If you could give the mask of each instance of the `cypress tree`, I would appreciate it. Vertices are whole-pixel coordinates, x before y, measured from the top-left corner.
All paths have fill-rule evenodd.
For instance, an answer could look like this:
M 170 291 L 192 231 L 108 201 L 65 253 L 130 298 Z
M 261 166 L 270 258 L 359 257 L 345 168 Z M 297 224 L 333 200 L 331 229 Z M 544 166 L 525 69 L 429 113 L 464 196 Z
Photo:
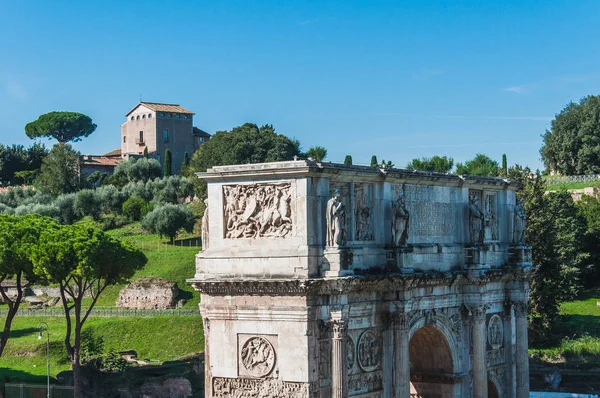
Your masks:
M 143 154 L 143 156 L 146 160 L 148 157 L 148 148 L 149 147 L 145 146 Z
M 183 162 L 182 165 L 182 169 L 189 167 L 190 161 L 188 152 L 186 151 L 184 154 Z
M 503 154 L 502 157 L 502 174 L 503 176 L 507 176 L 508 172 L 507 163 L 507 158 L 506 154 Z
M 165 177 L 173 175 L 172 174 L 172 155 L 170 150 L 166 148 L 165 152 L 164 165 L 163 169 L 163 173 Z
M 346 155 L 346 156 L 344 160 L 344 165 L 349 166 L 347 165 L 352 165 L 352 156 L 350 155 Z
M 379 165 L 377 159 L 377 158 L 374 154 L 371 159 L 371 167 L 378 167 Z

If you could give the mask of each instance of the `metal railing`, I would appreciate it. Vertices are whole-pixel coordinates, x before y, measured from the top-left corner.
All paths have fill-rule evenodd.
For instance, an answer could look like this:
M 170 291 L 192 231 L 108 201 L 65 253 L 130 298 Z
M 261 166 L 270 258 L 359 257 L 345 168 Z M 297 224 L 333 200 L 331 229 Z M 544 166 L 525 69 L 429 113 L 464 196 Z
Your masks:
M 11 398 L 28 398 L 47 397 L 47 385 L 41 385 L 17 383 L 5 383 L 5 396 Z M 74 387 L 70 386 L 62 386 L 50 385 L 50 398 L 74 398 Z
M 199 310 L 192 308 L 155 309 L 130 309 L 111 307 L 94 307 L 90 316 L 105 317 L 144 317 L 167 316 L 171 317 L 186 316 L 199 316 Z M 20 309 L 17 316 L 38 316 L 43 317 L 64 316 L 64 308 L 45 308 L 34 308 Z M 0 309 L 0 317 L 7 315 L 8 310 Z M 88 309 L 83 307 L 82 312 Z
M 565 176 L 550 176 L 546 177 L 546 182 L 549 184 L 560 184 L 565 183 L 582 182 L 586 183 L 600 181 L 600 174 L 593 174 L 591 175 L 587 175 Z

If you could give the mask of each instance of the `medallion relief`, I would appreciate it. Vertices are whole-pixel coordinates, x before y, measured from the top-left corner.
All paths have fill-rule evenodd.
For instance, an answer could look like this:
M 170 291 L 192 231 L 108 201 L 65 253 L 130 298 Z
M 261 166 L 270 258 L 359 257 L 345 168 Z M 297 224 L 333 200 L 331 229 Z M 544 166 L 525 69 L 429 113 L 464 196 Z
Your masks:
M 495 314 L 490 319 L 488 323 L 487 332 L 487 336 L 488 342 L 492 349 L 496 350 L 502 347 L 503 341 L 503 324 L 501 319 L 499 315 Z
M 381 353 L 381 343 L 376 333 L 372 330 L 366 330 L 359 338 L 357 350 L 358 362 L 362 370 L 366 372 L 371 372 L 377 370 L 379 366 Z
M 258 184 L 223 186 L 224 210 L 225 238 L 232 239 L 238 239 L 266 237 L 284 238 L 290 235 L 293 226 L 291 204 L 291 183 L 286 183 Z
M 263 337 L 255 336 L 247 339 L 241 346 L 240 354 L 239 358 L 240 362 L 240 374 L 259 378 L 269 375 L 274 369 L 276 359 L 275 350 L 270 341 Z

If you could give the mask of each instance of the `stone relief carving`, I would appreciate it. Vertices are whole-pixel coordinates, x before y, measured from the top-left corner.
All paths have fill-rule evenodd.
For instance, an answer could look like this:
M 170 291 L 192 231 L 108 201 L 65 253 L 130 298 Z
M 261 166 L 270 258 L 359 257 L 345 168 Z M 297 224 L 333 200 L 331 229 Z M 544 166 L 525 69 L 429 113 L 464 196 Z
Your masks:
M 367 330 L 361 334 L 359 339 L 357 351 L 358 357 L 358 362 L 363 371 L 370 372 L 377 370 L 379 366 L 381 351 L 381 343 L 376 333 L 372 330 Z
M 308 383 L 288 382 L 272 379 L 258 379 L 238 378 L 238 379 L 218 377 L 214 377 L 212 381 L 212 396 L 226 398 L 274 398 L 278 397 L 295 398 L 308 398 L 310 385 Z
M 347 359 L 346 363 L 348 369 L 348 373 L 351 373 L 355 360 L 355 346 L 354 342 L 350 336 L 348 335 L 346 339 L 347 345 L 346 351 Z
M 469 218 L 470 240 L 470 244 L 477 244 L 483 242 L 483 236 L 485 219 L 485 215 L 481 209 L 479 195 L 475 194 L 469 198 Z
M 334 192 L 333 196 L 327 203 L 326 211 L 327 237 L 327 246 L 331 247 L 342 246 L 346 243 L 345 228 L 345 206 L 341 198 L 341 191 L 337 188 Z
M 524 200 L 522 199 L 517 202 L 517 203 L 514 209 L 514 244 L 523 244 L 525 240 L 526 220 L 526 213 L 524 207 Z
M 205 206 L 205 210 L 202 218 L 201 225 L 201 237 L 202 251 L 206 250 L 209 246 L 209 206 L 208 199 L 205 199 L 204 202 Z
M 403 188 L 398 194 L 397 199 L 392 201 L 392 243 L 395 245 L 405 245 L 408 239 L 409 219 L 409 213 L 406 207 L 406 202 L 404 189 L 404 185 Z
M 380 370 L 377 372 L 365 373 L 349 376 L 348 381 L 348 387 L 349 393 L 355 394 L 368 392 L 379 391 L 383 389 L 383 378 Z
M 249 339 L 243 344 L 240 355 L 241 362 L 248 375 L 255 377 L 263 377 L 271 373 L 275 365 L 275 351 L 271 343 L 267 339 L 257 336 Z
M 486 228 L 485 235 L 485 239 L 498 240 L 497 232 L 498 230 L 498 218 L 496 208 L 496 195 L 492 193 L 487 193 L 485 196 L 485 224 Z
M 488 367 L 497 366 L 503 364 L 505 361 L 505 352 L 503 348 L 495 350 L 489 351 L 486 352 L 486 359 L 487 365 Z
M 355 233 L 354 240 L 365 241 L 374 240 L 373 225 L 373 207 L 371 189 L 371 185 L 367 184 L 354 184 L 355 210 Z
M 283 238 L 289 235 L 292 230 L 291 193 L 291 183 L 274 184 L 262 184 L 223 186 L 224 208 L 225 238 L 236 239 L 266 237 L 274 237 Z
M 319 341 L 319 373 L 320 377 L 325 379 L 330 377 L 330 372 L 331 364 L 330 366 L 331 347 L 331 343 L 329 339 L 324 339 Z
M 501 319 L 499 315 L 495 314 L 490 319 L 488 323 L 487 332 L 487 337 L 489 345 L 495 350 L 499 349 L 503 343 L 503 324 Z

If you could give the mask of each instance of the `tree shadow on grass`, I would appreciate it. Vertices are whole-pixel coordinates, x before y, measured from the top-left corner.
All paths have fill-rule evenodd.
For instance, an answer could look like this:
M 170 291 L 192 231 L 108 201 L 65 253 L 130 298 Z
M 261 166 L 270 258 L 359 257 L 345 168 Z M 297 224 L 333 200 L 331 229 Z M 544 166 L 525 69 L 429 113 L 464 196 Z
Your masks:
M 561 315 L 561 322 L 560 331 L 563 336 L 573 338 L 588 335 L 596 338 L 600 338 L 600 317 L 591 315 Z
M 32 335 L 36 333 L 39 333 L 39 329 L 30 327 L 30 328 L 17 329 L 13 329 L 10 331 L 9 338 L 17 338 L 25 336 Z M 0 332 L 0 337 L 3 336 L 3 332 Z
M 14 383 L 18 382 L 22 383 L 45 384 L 47 380 L 47 375 L 34 375 L 30 373 L 19 370 L 8 368 L 0 367 L 0 384 L 9 383 Z M 51 384 L 55 381 L 51 376 Z

